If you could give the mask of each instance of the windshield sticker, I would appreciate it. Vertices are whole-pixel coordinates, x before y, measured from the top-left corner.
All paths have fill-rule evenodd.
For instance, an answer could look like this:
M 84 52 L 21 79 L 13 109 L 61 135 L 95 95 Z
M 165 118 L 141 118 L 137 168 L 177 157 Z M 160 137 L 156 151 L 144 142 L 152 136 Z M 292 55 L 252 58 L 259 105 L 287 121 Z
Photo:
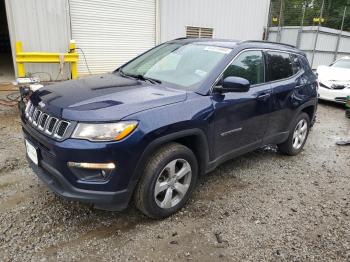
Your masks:
M 198 69 L 196 70 L 195 71 L 195 72 L 198 76 L 203 77 L 208 73 L 202 70 Z
M 225 54 L 229 54 L 231 51 L 231 49 L 222 47 L 210 46 L 206 46 L 204 50 L 208 51 L 217 52 Z

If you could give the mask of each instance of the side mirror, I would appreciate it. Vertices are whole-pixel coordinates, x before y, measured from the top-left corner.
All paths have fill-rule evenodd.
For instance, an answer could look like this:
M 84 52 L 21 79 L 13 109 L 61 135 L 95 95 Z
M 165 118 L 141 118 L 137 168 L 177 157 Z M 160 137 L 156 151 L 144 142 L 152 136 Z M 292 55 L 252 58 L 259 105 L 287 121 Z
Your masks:
M 250 88 L 250 84 L 248 80 L 240 77 L 235 77 L 229 76 L 231 77 L 226 77 L 222 82 L 222 87 L 217 88 L 215 89 L 222 93 L 231 92 L 247 92 Z

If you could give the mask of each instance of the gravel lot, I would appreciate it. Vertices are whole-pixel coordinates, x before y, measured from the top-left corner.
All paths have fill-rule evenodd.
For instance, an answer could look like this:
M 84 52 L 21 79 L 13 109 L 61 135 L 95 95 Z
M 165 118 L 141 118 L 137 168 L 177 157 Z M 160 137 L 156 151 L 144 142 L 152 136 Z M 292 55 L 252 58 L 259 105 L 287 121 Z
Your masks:
M 307 260 L 328 261 L 350 261 L 350 146 L 336 146 L 335 141 L 342 137 L 350 136 L 350 121 L 344 117 L 344 109 L 330 104 L 320 104 L 318 112 L 318 120 L 310 135 L 304 151 L 296 157 L 282 156 L 272 147 L 259 150 L 228 162 L 201 180 L 193 197 L 185 209 L 173 216 L 162 221 L 151 220 L 144 217 L 132 206 L 122 213 L 99 211 L 82 204 L 66 201 L 48 191 L 26 164 L 19 120 L 16 109 L 0 109 L 0 260 L 5 261 L 51 260 L 70 261 L 87 260 L 106 260 L 179 261 L 187 260 L 202 261 L 256 261 L 260 260 L 279 261 L 284 260 L 303 261 Z

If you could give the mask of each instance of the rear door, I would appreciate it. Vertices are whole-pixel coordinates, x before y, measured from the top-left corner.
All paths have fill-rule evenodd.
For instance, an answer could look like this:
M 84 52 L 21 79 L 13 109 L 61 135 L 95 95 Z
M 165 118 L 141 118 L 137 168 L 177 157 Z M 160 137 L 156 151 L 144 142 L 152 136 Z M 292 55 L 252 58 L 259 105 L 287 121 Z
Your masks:
M 281 51 L 266 51 L 267 71 L 267 79 L 271 84 L 272 91 L 271 116 L 270 123 L 266 131 L 265 143 L 275 142 L 283 139 L 288 132 L 290 124 L 293 118 L 295 108 L 299 106 L 302 99 L 298 91 L 305 85 L 305 79 L 303 78 L 304 72 L 297 55 Z
M 271 101 L 270 97 L 271 93 L 270 85 L 265 82 L 265 65 L 263 52 L 259 50 L 247 50 L 238 55 L 223 73 L 223 79 L 229 76 L 241 77 L 249 80 L 251 87 L 248 92 L 234 92 L 219 94 L 212 94 L 212 98 L 215 112 L 215 116 L 214 120 L 215 124 L 214 138 L 215 144 L 215 154 L 217 159 L 227 155 L 240 154 L 260 146 L 269 120 L 270 107 Z

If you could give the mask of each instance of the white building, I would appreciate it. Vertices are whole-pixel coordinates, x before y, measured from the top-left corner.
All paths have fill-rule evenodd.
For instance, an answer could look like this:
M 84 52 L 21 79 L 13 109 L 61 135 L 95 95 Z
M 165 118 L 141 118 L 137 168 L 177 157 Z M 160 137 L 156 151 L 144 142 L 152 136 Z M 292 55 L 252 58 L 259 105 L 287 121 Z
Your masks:
M 8 67 L 14 63 L 14 47 L 16 41 L 22 41 L 24 51 L 67 52 L 70 39 L 74 39 L 79 50 L 80 58 L 78 69 L 80 75 L 89 73 L 81 51 L 83 51 L 92 74 L 110 71 L 132 58 L 157 44 L 176 38 L 189 36 L 200 37 L 208 37 L 245 40 L 250 39 L 262 39 L 264 27 L 267 23 L 270 0 L 0 0 L 0 6 L 3 5 L 7 8 L 0 8 L 0 17 L 6 17 L 8 26 L 4 26 L 1 33 L 4 35 L 9 34 L 11 52 L 8 47 L 6 53 L 0 57 L 0 69 Z M 51 75 L 51 79 L 61 78 L 57 64 L 44 65 L 40 64 L 26 65 L 26 72 L 39 74 L 42 79 Z M 68 64 L 64 70 L 69 72 Z M 67 72 L 64 78 L 70 77 Z

